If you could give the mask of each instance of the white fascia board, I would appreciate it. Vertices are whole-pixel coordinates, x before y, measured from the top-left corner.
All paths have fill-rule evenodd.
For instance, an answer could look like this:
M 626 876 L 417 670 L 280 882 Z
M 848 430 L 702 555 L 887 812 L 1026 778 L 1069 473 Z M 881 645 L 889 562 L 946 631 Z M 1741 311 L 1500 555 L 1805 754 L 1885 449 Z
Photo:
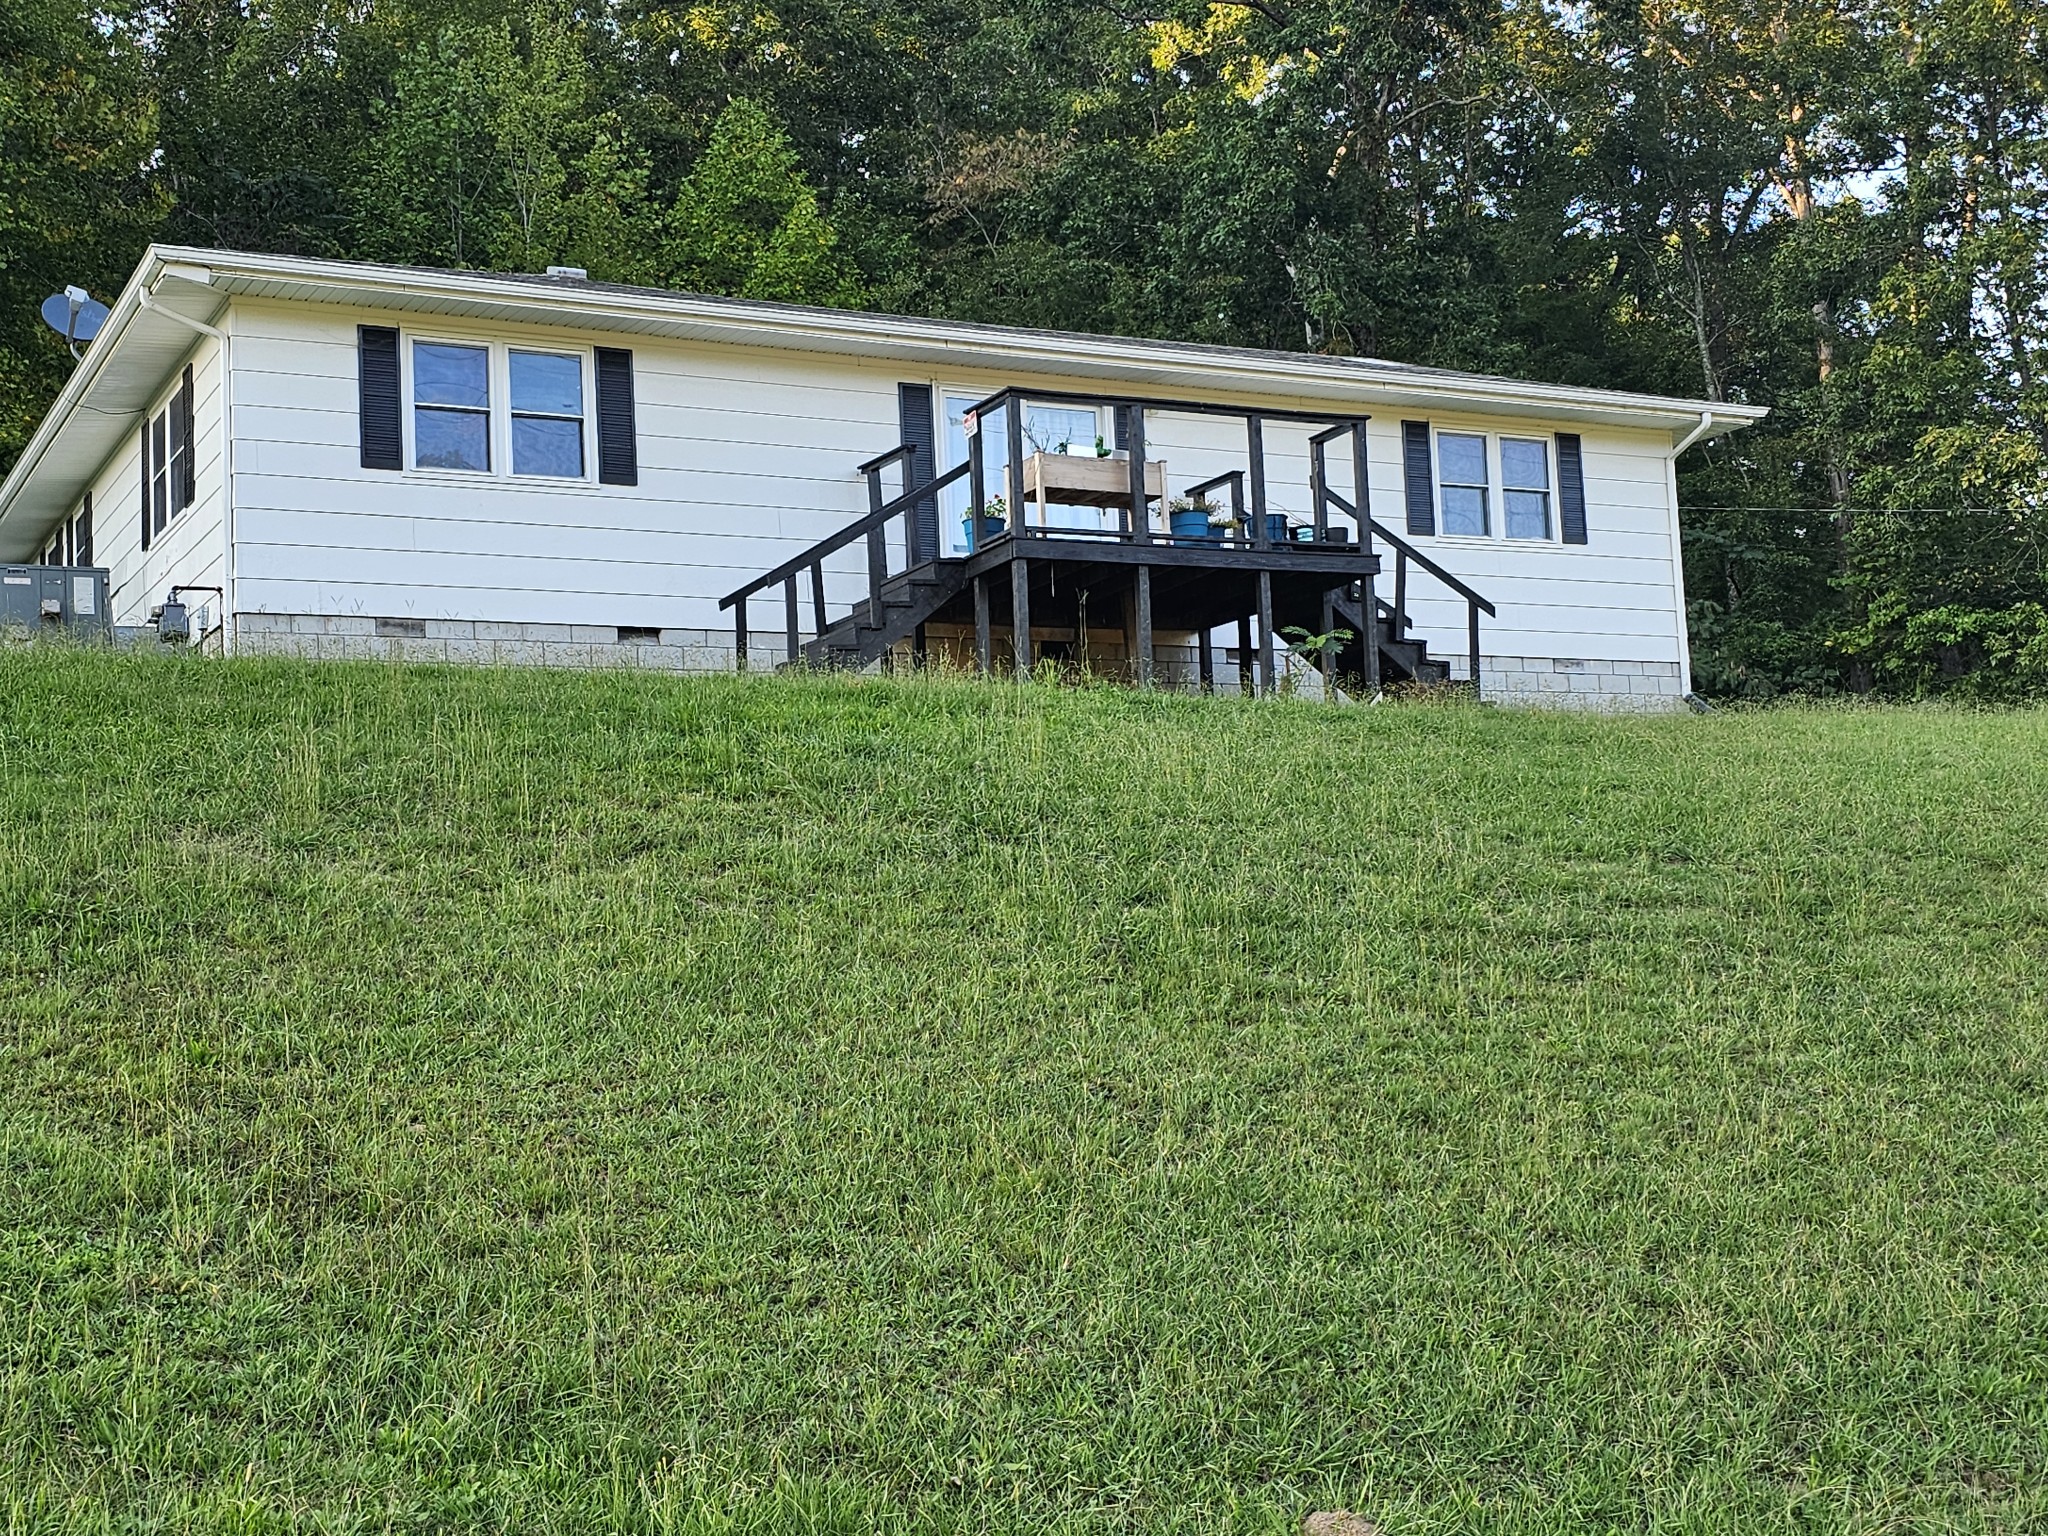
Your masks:
M 1174 389 L 1189 399 L 1229 404 L 1244 395 L 1351 411 L 1376 405 L 1552 418 L 1665 431 L 1675 440 L 1696 430 L 1708 402 L 1448 372 L 1368 359 L 1344 359 L 928 320 L 914 317 L 749 302 L 566 282 L 555 285 L 479 272 L 438 271 L 196 250 L 165 251 L 165 259 L 206 266 L 220 289 L 263 297 L 692 339 L 743 346 L 913 361 L 940 368 L 971 366 Z M 1736 429 L 1767 415 L 1767 407 L 1714 404 L 1711 436 Z

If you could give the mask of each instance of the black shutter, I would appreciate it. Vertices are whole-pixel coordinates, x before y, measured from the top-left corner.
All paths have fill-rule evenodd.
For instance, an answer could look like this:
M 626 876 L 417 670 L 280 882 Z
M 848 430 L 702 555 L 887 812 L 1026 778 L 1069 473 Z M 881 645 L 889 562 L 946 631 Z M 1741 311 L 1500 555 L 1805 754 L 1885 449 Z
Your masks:
M 1564 544 L 1588 544 L 1587 515 L 1581 437 L 1574 433 L 1558 433 L 1555 437 L 1558 462 L 1560 534 Z
M 359 326 L 358 335 L 361 467 L 393 471 L 402 469 L 402 407 L 400 385 L 399 333 L 396 328 Z
M 93 510 L 91 494 L 87 491 L 80 511 L 73 523 L 72 539 L 75 565 L 88 568 L 93 562 L 92 515 Z
M 178 482 L 173 491 L 177 510 L 190 507 L 196 498 L 196 470 L 195 389 L 193 368 L 188 364 L 183 371 L 181 386 L 176 399 L 176 410 L 179 423 L 177 432 L 182 441 Z
M 599 481 L 605 485 L 637 486 L 637 451 L 632 353 L 629 349 L 595 348 Z
M 1129 445 L 1128 439 L 1130 418 L 1128 408 L 1123 406 L 1116 406 L 1113 411 L 1113 440 L 1112 447 L 1119 450 L 1127 450 Z
M 936 475 L 936 450 L 932 386 L 923 384 L 899 383 L 899 442 L 910 446 L 912 451 L 904 465 L 906 489 L 929 483 Z M 914 503 L 915 557 L 917 561 L 935 559 L 939 552 L 937 495 L 928 495 Z
M 1406 528 L 1410 535 L 1433 535 L 1436 531 L 1430 431 L 1426 421 L 1404 421 L 1402 425 Z
M 146 552 L 152 545 L 152 505 L 151 424 L 146 416 L 140 427 L 140 451 L 139 456 L 141 548 Z

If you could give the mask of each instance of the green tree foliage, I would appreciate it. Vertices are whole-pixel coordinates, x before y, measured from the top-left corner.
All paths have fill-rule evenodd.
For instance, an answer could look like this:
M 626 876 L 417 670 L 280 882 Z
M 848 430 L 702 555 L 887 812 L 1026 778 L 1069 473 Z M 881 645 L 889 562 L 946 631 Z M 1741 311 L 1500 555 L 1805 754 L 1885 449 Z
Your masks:
M 36 312 L 43 298 L 73 284 L 107 296 L 119 287 L 162 212 L 141 174 L 156 126 L 142 85 L 141 56 L 125 26 L 62 0 L 11 0 L 0 12 L 0 464 L 12 463 L 72 365 L 62 339 L 44 327 Z
M 1680 466 L 1696 669 L 1703 688 L 1741 696 L 1845 688 L 1997 694 L 2038 684 L 2031 619 L 2048 591 L 2048 0 L 1594 0 L 1170 0 L 1141 14 L 1065 0 L 709 0 L 683 7 L 633 0 L 171 0 L 134 14 L 31 0 L 0 21 L 6 281 L 53 250 L 0 321 L 9 452 L 61 375 L 62 351 L 21 323 L 33 289 L 82 272 L 109 288 L 146 238 L 525 271 L 564 261 L 605 277 L 772 298 L 1354 354 L 1771 405 L 1763 427 L 1691 451 Z
M 861 290 L 841 251 L 835 227 L 820 211 L 816 193 L 806 181 L 792 143 L 761 105 L 741 98 L 728 105 L 714 124 L 705 150 L 679 189 L 669 216 L 663 263 L 665 281 L 680 288 L 754 298 L 848 306 L 861 301 Z

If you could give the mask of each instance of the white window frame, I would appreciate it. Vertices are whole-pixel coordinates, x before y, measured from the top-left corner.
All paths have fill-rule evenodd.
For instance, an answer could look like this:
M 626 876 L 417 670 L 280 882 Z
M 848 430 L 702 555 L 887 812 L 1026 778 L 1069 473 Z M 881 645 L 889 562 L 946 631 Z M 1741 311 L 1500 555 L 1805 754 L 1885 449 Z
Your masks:
M 593 347 L 549 341 L 489 340 L 467 335 L 406 331 L 401 335 L 400 372 L 404 473 L 439 480 L 560 486 L 594 483 L 596 478 L 595 403 L 595 360 Z M 487 441 L 491 467 L 481 470 L 423 466 L 417 463 L 414 349 L 419 344 L 484 349 L 487 359 Z M 514 351 L 576 358 L 580 369 L 583 407 L 581 422 L 583 472 L 579 477 L 514 473 L 512 468 L 510 354 Z
M 1431 423 L 1432 489 L 1437 539 L 1472 546 L 1560 547 L 1562 542 L 1556 435 L 1525 431 L 1505 431 Z M 1451 533 L 1444 531 L 1443 480 L 1440 440 L 1443 435 L 1480 438 L 1483 442 L 1489 483 L 1486 489 L 1488 532 L 1482 535 Z M 1507 439 L 1540 443 L 1546 448 L 1548 531 L 1544 538 L 1510 537 L 1507 532 L 1506 482 L 1501 443 Z

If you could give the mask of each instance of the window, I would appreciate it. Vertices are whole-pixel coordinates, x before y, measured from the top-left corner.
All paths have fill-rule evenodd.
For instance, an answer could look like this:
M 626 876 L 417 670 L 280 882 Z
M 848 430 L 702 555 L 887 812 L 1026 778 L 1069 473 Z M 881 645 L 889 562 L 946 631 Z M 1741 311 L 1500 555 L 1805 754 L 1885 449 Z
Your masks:
M 1438 435 L 1438 449 L 1442 528 L 1443 534 L 1484 537 L 1489 534 L 1487 439 L 1482 435 L 1443 432 Z
M 89 493 L 74 516 L 59 523 L 42 555 L 42 563 L 51 566 L 90 566 L 92 562 L 92 536 L 91 531 L 92 511 L 91 498 Z
M 414 461 L 417 468 L 481 471 L 490 470 L 490 418 L 489 353 L 486 347 L 415 341 L 413 348 L 414 398 Z
M 168 444 L 168 423 L 171 412 L 167 411 L 154 416 L 149 428 L 149 491 L 152 533 L 162 533 L 172 515 L 171 498 L 171 461 Z
M 586 478 L 588 459 L 586 416 L 588 354 L 547 352 L 497 344 L 417 339 L 410 342 L 413 468 L 577 480 Z
M 1550 472 L 1548 444 L 1541 440 L 1505 438 L 1500 439 L 1504 532 L 1509 539 L 1546 540 L 1551 537 L 1550 500 Z
M 509 393 L 511 416 L 511 465 L 513 474 L 577 478 L 584 475 L 583 374 L 581 357 L 514 350 L 509 353 Z

